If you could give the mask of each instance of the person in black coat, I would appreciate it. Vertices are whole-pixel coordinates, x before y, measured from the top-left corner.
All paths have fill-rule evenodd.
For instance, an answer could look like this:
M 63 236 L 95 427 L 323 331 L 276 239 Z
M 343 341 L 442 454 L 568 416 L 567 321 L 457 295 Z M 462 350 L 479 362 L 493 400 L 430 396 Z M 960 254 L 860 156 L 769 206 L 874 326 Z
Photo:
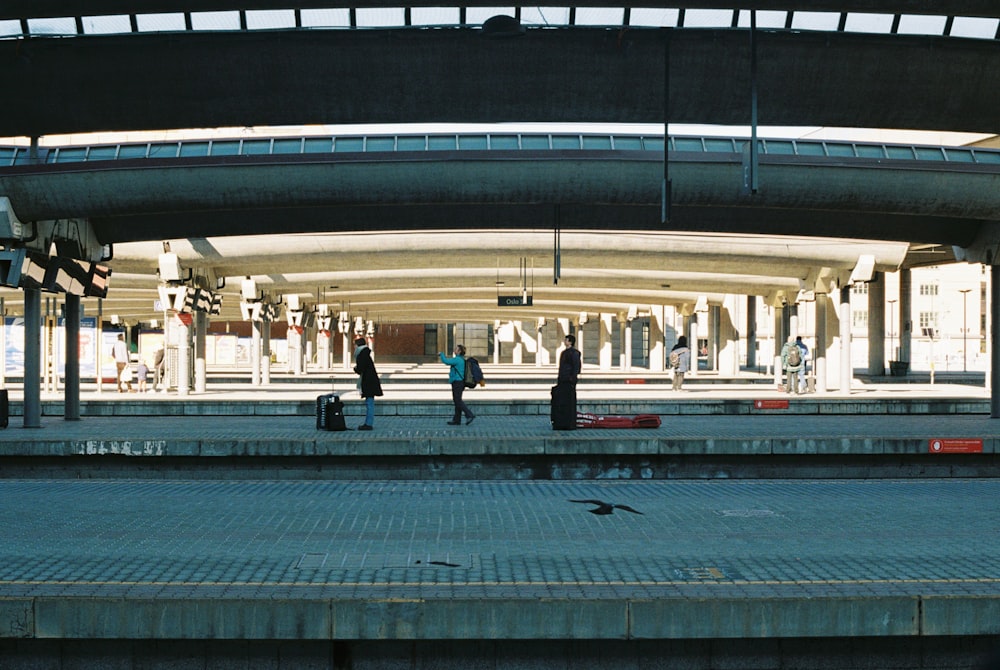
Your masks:
M 571 335 L 567 335 L 564 341 L 565 348 L 560 355 L 558 376 L 557 381 L 558 384 L 567 384 L 575 388 L 582 369 L 582 364 L 580 351 L 575 348 L 575 336 Z
M 357 387 L 360 395 L 366 402 L 366 416 L 364 424 L 359 426 L 357 430 L 372 430 L 374 418 L 374 398 L 383 394 L 377 372 L 371 355 L 371 351 L 363 337 L 355 339 L 355 365 L 354 370 L 359 376 Z

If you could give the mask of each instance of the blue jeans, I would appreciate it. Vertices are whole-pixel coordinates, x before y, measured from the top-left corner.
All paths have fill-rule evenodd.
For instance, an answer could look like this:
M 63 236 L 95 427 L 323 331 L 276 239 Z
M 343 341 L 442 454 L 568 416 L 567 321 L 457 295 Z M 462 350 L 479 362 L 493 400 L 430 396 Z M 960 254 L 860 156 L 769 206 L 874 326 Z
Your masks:
M 375 397 L 369 397 L 365 398 L 366 408 L 366 413 L 365 424 L 369 426 L 373 426 L 374 417 L 374 413 Z

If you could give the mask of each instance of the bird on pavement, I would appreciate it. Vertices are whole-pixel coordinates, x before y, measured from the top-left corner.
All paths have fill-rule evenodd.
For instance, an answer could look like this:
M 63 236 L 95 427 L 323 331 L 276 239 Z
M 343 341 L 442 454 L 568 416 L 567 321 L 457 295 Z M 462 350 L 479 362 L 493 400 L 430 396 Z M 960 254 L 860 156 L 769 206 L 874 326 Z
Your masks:
M 636 514 L 642 515 L 643 513 L 629 506 L 620 504 L 606 502 L 599 500 L 588 499 L 586 500 L 569 500 L 569 502 L 591 504 L 597 508 L 588 510 L 591 513 L 598 515 L 609 515 L 613 513 L 614 509 L 618 509 Z

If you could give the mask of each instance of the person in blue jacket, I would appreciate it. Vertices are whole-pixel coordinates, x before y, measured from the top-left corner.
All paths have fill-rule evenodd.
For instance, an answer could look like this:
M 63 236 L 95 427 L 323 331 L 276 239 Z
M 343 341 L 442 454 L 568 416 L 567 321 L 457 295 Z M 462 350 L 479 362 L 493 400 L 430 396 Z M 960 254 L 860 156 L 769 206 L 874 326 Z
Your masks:
M 463 344 L 456 344 L 453 357 L 447 357 L 443 352 L 439 352 L 440 361 L 450 366 L 449 377 L 454 405 L 454 418 L 446 423 L 450 425 L 460 425 L 463 413 L 468 426 L 476 417 L 463 401 L 465 368 L 466 364 L 465 358 L 466 350 Z

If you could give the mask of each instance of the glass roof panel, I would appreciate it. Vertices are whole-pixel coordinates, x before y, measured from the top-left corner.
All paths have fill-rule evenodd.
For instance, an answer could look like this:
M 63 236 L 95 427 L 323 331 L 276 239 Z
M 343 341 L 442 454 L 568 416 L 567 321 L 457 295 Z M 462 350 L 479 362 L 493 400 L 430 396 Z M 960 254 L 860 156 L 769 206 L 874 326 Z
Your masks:
M 685 12 L 684 23 L 684 27 L 691 27 L 696 28 L 703 27 L 707 28 L 718 27 L 731 27 L 733 18 L 733 10 L 729 9 L 689 9 Z
M 860 13 L 852 12 L 847 15 L 845 23 L 845 31 L 850 32 L 888 34 L 891 32 L 894 15 L 888 14 Z
M 385 8 L 356 8 L 356 19 L 358 27 L 397 27 L 405 25 L 405 10 L 401 7 L 389 7 Z
M 161 13 L 159 14 L 139 14 L 136 16 L 138 31 L 143 32 L 180 31 L 186 30 L 185 18 L 183 13 Z
M 1000 19 L 992 18 L 962 17 L 955 17 L 950 34 L 951 36 L 956 37 L 978 38 L 991 39 L 995 37 Z
M 29 34 L 33 35 L 77 35 L 77 31 L 75 19 L 71 17 L 60 17 L 58 18 L 44 18 L 28 19 Z
M 281 10 L 247 10 L 246 15 L 247 27 L 249 30 L 295 28 L 295 13 L 293 9 L 283 9 Z
M 619 26 L 623 25 L 624 17 L 624 8 L 579 7 L 576 11 L 576 16 L 575 21 L 576 25 L 609 26 Z
M 18 36 L 22 34 L 21 31 L 20 21 L 16 20 L 0 20 L 0 37 L 5 37 Z
M 131 32 L 131 23 L 128 15 L 109 15 L 107 16 L 88 16 L 82 17 L 83 30 L 85 34 L 118 34 Z
M 819 12 L 797 11 L 793 13 L 792 24 L 793 29 L 807 30 L 836 31 L 839 25 L 840 17 L 840 13 L 836 12 Z
M 676 27 L 678 22 L 679 13 L 679 9 L 651 8 L 633 8 L 630 12 L 630 25 L 635 26 L 668 27 Z
M 338 9 L 305 9 L 301 11 L 301 21 L 303 27 L 346 27 L 350 26 L 350 11 L 346 8 Z
M 564 26 L 569 24 L 569 7 L 521 7 L 521 21 L 522 25 L 551 25 Z
M 469 7 L 466 11 L 466 20 L 469 25 L 478 25 L 483 23 L 490 18 L 497 15 L 504 15 L 513 17 L 515 14 L 515 7 Z
M 786 26 L 788 12 L 782 11 L 761 10 L 756 12 L 756 24 L 758 28 L 772 29 L 782 29 Z M 742 28 L 750 28 L 750 10 L 740 10 L 738 22 L 738 26 Z
M 460 22 L 460 11 L 458 7 L 413 7 L 411 10 L 411 21 L 412 25 L 422 26 L 433 25 L 458 25 Z
M 192 29 L 198 31 L 209 31 L 240 30 L 240 19 L 238 11 L 218 11 L 216 12 L 194 12 L 190 13 Z
M 942 35 L 948 19 L 944 16 L 914 15 L 910 15 L 904 14 L 900 16 L 900 20 L 897 32 L 901 34 Z

